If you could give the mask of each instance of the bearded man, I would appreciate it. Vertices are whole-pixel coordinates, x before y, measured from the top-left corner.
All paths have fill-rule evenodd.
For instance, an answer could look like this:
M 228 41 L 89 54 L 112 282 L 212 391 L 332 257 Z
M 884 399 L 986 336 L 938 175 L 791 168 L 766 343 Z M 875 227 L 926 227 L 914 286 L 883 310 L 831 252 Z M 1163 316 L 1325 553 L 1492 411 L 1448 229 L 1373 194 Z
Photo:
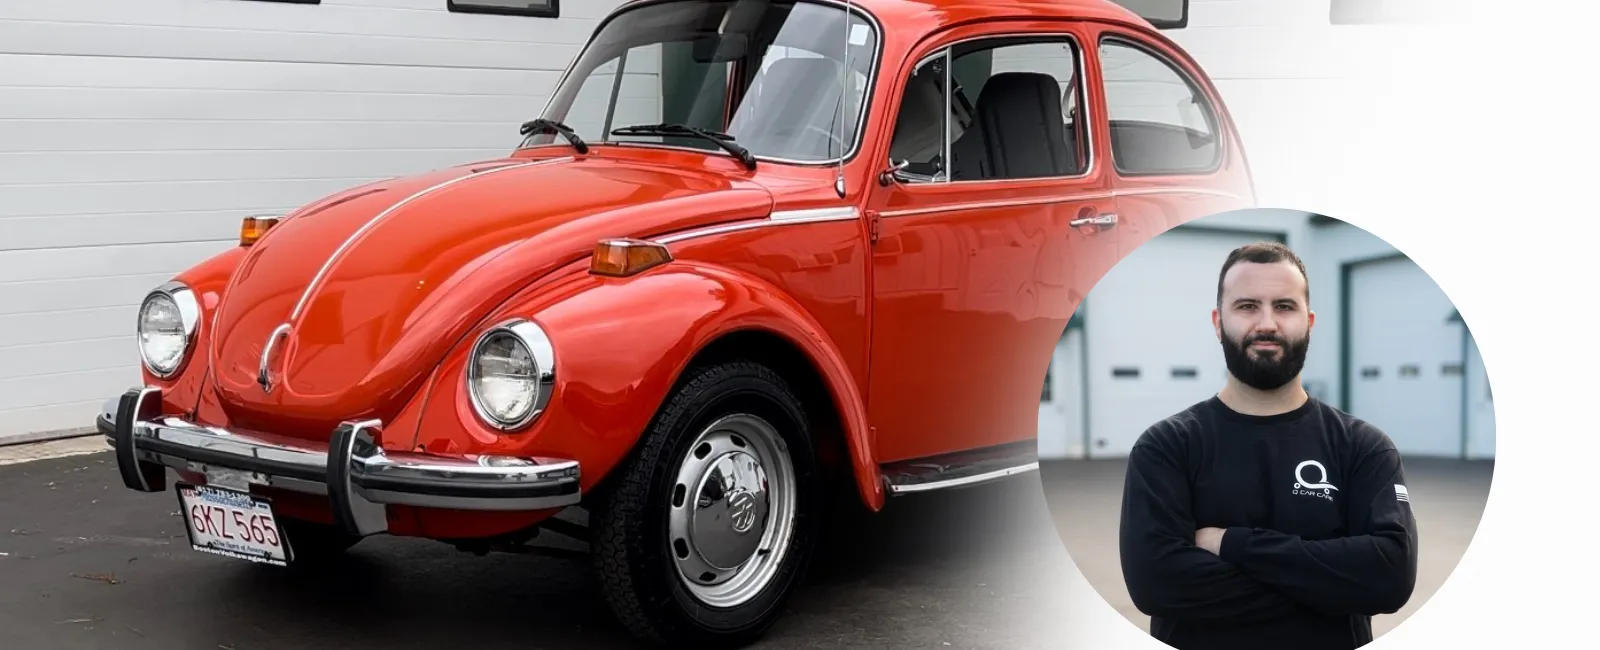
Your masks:
M 1292 250 L 1278 243 L 1257 243 L 1234 250 L 1222 265 L 1212 320 L 1228 370 L 1227 382 L 1217 394 L 1148 428 L 1131 449 L 1126 472 L 1120 530 L 1120 552 L 1125 583 L 1137 608 L 1152 617 L 1150 631 L 1154 637 L 1180 650 L 1274 648 L 1349 650 L 1372 641 L 1371 616 L 1397 612 L 1411 598 L 1417 570 L 1418 538 L 1400 456 L 1390 438 L 1378 428 L 1307 395 L 1300 379 L 1314 321 L 1305 266 Z

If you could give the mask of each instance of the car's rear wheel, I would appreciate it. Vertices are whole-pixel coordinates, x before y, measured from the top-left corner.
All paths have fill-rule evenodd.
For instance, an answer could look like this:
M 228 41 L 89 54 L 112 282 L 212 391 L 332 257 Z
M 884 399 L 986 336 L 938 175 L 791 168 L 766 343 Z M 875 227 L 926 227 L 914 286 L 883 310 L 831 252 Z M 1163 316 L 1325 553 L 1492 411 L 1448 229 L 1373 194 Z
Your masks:
M 594 555 L 602 591 L 618 619 L 640 638 L 671 647 L 738 647 L 757 640 L 776 621 L 807 562 L 816 536 L 819 487 L 814 449 L 803 408 L 782 379 L 764 365 L 737 361 L 693 370 L 663 408 L 596 508 Z

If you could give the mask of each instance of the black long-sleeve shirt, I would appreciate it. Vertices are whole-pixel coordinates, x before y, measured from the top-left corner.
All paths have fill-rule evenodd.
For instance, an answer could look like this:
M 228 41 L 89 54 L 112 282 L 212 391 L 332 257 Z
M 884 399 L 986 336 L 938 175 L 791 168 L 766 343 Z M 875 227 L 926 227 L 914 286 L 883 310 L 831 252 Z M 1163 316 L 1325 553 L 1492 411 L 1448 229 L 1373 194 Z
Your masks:
M 1409 600 L 1416 578 L 1418 537 L 1400 456 L 1388 436 L 1370 424 L 1312 398 L 1294 411 L 1270 416 L 1245 416 L 1212 397 L 1150 427 L 1137 441 L 1128 460 L 1120 533 L 1120 552 L 1125 581 L 1137 609 L 1151 616 L 1151 635 L 1179 650 L 1281 648 L 1349 650 L 1371 642 L 1371 615 L 1397 612 Z M 1196 530 L 1208 527 L 1225 528 L 1219 556 L 1195 545 Z

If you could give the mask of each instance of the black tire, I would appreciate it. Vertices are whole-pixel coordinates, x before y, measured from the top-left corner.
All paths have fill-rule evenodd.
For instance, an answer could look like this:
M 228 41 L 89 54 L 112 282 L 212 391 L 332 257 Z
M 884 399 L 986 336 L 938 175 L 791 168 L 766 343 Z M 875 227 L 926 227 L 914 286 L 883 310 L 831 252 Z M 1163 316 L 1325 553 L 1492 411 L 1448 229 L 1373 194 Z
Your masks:
M 820 524 L 821 486 L 813 443 L 803 407 L 780 376 L 762 365 L 745 361 L 734 361 L 691 370 L 665 403 L 633 452 L 616 468 L 616 480 L 598 500 L 593 516 L 593 560 L 603 596 L 618 621 L 642 641 L 666 647 L 733 648 L 750 644 L 764 635 L 782 614 L 784 607 L 810 561 Z M 712 423 L 729 414 L 754 414 L 776 429 L 784 443 L 793 469 L 795 502 L 791 543 L 768 582 L 752 599 L 732 607 L 710 607 L 692 594 L 676 567 L 669 523 L 680 461 L 687 460 L 697 436 Z
M 354 536 L 335 526 L 297 519 L 280 519 L 279 523 L 293 554 L 291 567 L 322 564 L 338 557 L 359 542 L 363 538 Z

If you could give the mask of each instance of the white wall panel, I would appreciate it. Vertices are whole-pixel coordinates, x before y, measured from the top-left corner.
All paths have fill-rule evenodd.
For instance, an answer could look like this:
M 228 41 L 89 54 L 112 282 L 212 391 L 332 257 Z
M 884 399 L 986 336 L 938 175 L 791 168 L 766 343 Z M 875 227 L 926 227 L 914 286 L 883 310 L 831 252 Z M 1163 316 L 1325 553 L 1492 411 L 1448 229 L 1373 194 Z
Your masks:
M 357 120 L 240 120 L 236 119 L 186 120 L 158 119 L 68 120 L 52 119 L 0 120 L 0 143 L 5 143 L 4 151 L 19 152 L 46 151 L 162 151 L 290 149 L 362 149 L 381 150 L 391 148 L 482 150 L 507 151 L 520 140 L 516 125 L 502 120 L 471 122 L 466 121 L 369 119 Z
M 581 44 L 597 20 L 571 18 L 571 6 L 563 6 L 564 20 L 534 19 L 447 13 L 445 0 L 425 0 L 409 7 L 386 1 L 357 5 L 329 0 L 317 6 L 235 0 L 79 0 L 55 2 L 0 2 L 0 20 L 57 24 L 97 24 L 244 31 L 337 34 L 360 37 L 399 36 L 436 40 Z M 567 2 L 578 7 L 609 4 L 592 2 Z
M 75 372 L 57 372 L 10 379 L 0 379 L 0 414 L 7 410 L 91 399 L 97 395 L 114 396 L 138 382 L 136 371 L 131 377 L 134 384 L 128 384 L 133 366 L 127 366 Z
M 289 209 L 285 206 L 275 210 L 219 210 L 176 212 L 95 214 L 33 217 L 13 217 L 0 221 L 7 237 L 0 239 L 0 252 L 170 242 L 174 232 L 181 232 L 197 241 L 229 241 L 238 235 L 241 220 L 246 216 L 269 213 L 284 213 Z M 0 284 L 0 298 L 5 295 L 5 284 Z M 142 289 L 133 289 L 137 294 L 148 288 L 148 284 Z
M 598 23 L 620 0 L 566 0 L 559 19 L 450 13 L 442 0 L 325 0 L 319 5 L 221 0 L 77 0 L 53 2 L 0 2 L 0 443 L 44 431 L 88 427 L 99 405 L 139 380 L 131 327 L 144 293 L 181 270 L 229 247 L 247 214 L 286 211 L 357 184 L 507 154 L 520 140 L 516 127 L 539 114 L 560 74 Z
M 135 117 L 158 117 L 164 119 L 241 119 L 360 120 L 370 118 L 428 121 L 499 121 L 509 125 L 508 133 L 515 133 L 515 122 L 535 116 L 545 103 L 543 97 L 521 95 L 478 96 L 419 94 L 345 93 L 251 90 L 122 89 L 113 92 L 91 88 L 10 88 L 4 90 L 8 100 L 0 104 L 0 119 L 113 119 Z
M 130 329 L 137 312 L 137 303 L 127 306 L 26 313 L 0 316 L 0 338 L 8 342 L 8 346 L 24 346 L 105 338 L 127 333 Z M 58 368 L 51 366 L 36 368 L 35 376 L 59 372 Z
M 215 254 L 237 239 L 221 241 L 177 242 L 122 246 L 81 247 L 27 250 L 0 252 L 0 276 L 7 282 L 66 279 L 122 274 L 175 273 Z M 130 297 L 130 303 L 138 303 L 143 292 Z
M 22 442 L 52 438 L 64 433 L 74 433 L 85 414 L 95 414 L 107 399 L 96 399 L 85 399 L 71 402 L 19 408 L 0 411 L 0 442 Z M 124 371 L 123 382 L 131 385 L 140 379 L 131 366 Z M 64 422 L 68 428 L 62 429 Z
M 302 205 L 320 197 L 361 183 L 380 180 L 386 176 L 379 175 L 367 177 L 332 178 L 309 180 L 287 180 L 275 179 L 225 182 L 180 180 L 144 183 L 108 183 L 64 185 L 32 185 L 0 186 L 0 219 L 12 216 L 36 216 L 133 212 L 185 211 L 235 209 L 242 207 Z M 4 238 L 8 227 L 4 221 L 0 220 L 0 238 Z M 174 237 L 188 237 L 183 233 L 173 233 Z
M 47 184 L 145 182 L 166 180 L 175 176 L 195 181 L 248 180 L 258 178 L 313 179 L 339 176 L 354 168 L 369 174 L 397 176 L 420 170 L 442 167 L 466 158 L 485 158 L 503 155 L 508 148 L 490 150 L 417 150 L 395 149 L 382 150 L 212 151 L 110 152 L 52 152 L 0 153 L 0 169 L 7 169 L 4 182 L 19 184 Z
M 27 54 L 0 54 L 0 87 L 71 87 L 105 89 L 146 88 L 321 91 L 347 93 L 354 92 L 501 95 L 529 94 L 556 82 L 561 70 L 529 69 L 467 69 L 382 65 L 321 63 L 310 65 L 289 62 L 165 59 Z
M 135 336 L 125 332 L 117 336 L 61 342 L 0 346 L 0 380 L 13 379 L 37 375 L 36 369 L 48 367 L 60 372 L 82 372 L 129 365 L 139 362 Z
M 526 42 L 442 40 L 404 37 L 252 31 L 197 28 L 64 23 L 0 20 L 0 41 L 9 53 L 148 57 L 190 59 L 274 61 L 312 63 L 356 63 L 382 65 L 516 69 L 562 70 L 579 45 Z
M 0 282 L 0 318 L 16 314 L 65 312 L 70 310 L 133 305 L 137 305 L 145 292 L 169 278 L 171 273 L 120 273 L 104 276 L 40 281 Z

